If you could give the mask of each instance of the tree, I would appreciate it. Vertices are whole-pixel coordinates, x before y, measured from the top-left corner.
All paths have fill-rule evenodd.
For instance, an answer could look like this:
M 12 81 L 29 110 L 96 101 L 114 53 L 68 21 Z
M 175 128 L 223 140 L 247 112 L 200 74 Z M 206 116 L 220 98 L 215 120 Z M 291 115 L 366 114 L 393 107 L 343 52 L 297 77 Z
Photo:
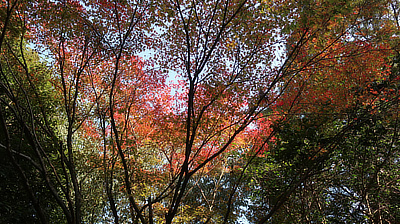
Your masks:
M 347 134 L 368 136 L 367 127 L 377 129 L 379 122 L 366 122 L 377 119 L 388 127 L 396 123 L 395 117 L 384 122 L 382 112 L 376 111 L 385 100 L 376 96 L 392 72 L 390 65 L 397 40 L 395 20 L 387 19 L 392 11 L 397 17 L 395 2 L 331 1 L 254 1 L 250 0 L 200 1 L 68 1 L 4 2 L 0 49 L 8 48 L 11 53 L 2 53 L 6 59 L 15 61 L 10 67 L 3 66 L 2 127 L 5 133 L 4 149 L 10 157 L 21 156 L 26 159 L 23 167 L 14 159 L 14 166 L 24 181 L 24 173 L 39 171 L 39 179 L 46 184 L 45 192 L 57 205 L 67 223 L 95 222 L 174 223 L 218 222 L 227 223 L 238 219 L 246 210 L 263 208 L 255 204 L 245 205 L 247 201 L 264 202 L 262 196 L 268 195 L 268 213 L 250 217 L 256 221 L 285 220 L 281 208 L 301 211 L 305 199 L 314 201 L 316 192 L 308 189 L 317 174 L 342 154 L 341 149 L 358 147 L 338 143 Z M 42 69 L 47 71 L 51 85 L 44 87 L 29 80 L 42 77 L 32 72 L 23 53 L 23 42 L 32 41 L 44 61 Z M 26 191 L 41 222 L 46 223 L 52 219 L 37 200 L 36 189 L 30 189 L 28 184 Z M 298 220 L 326 220 L 326 214 L 314 213 L 294 218 Z M 17 27 L 21 29 L 15 36 L 20 42 L 19 48 L 9 47 L 6 42 Z M 10 141 L 15 138 L 26 143 L 22 150 L 14 153 Z M 29 83 L 13 84 L 13 74 L 25 74 Z M 167 84 L 167 76 L 177 73 L 176 83 Z M 35 105 L 35 110 L 22 110 L 26 105 Z M 348 173 L 364 170 L 354 165 Z M 54 107 L 36 101 L 31 94 Z M 300 193 L 296 191 L 301 185 L 307 190 Z M 51 90 L 54 95 L 41 92 L 42 89 Z M 155 56 L 142 58 L 148 51 Z M 12 97 L 21 90 L 21 98 Z M 372 161 L 377 155 L 372 154 L 367 158 Z M 271 195 L 270 187 L 279 189 Z M 375 133 L 383 138 L 390 138 L 384 134 Z M 16 125 L 10 126 L 8 121 L 15 121 Z M 289 201 L 293 201 L 293 207 L 287 207 Z M 341 182 L 332 177 L 332 183 Z M 390 152 L 386 157 L 395 158 Z M 255 181 L 248 185 L 247 180 Z
M 53 196 L 58 196 L 58 190 L 52 185 L 58 177 L 47 174 L 60 168 L 56 166 L 48 167 L 56 160 L 53 156 L 56 149 L 57 141 L 53 132 L 58 123 L 56 112 L 56 106 L 59 99 L 54 95 L 49 75 L 50 71 L 40 60 L 38 55 L 26 46 L 24 37 L 26 30 L 23 11 L 18 11 L 23 8 L 22 3 L 9 1 L 1 4 L 2 21 L 2 28 L 0 42 L 0 52 L 2 59 L 0 65 L 0 86 L 1 92 L 0 97 L 1 101 L 0 112 L 1 140 L 0 144 L 2 161 L 1 174 L 7 181 L 2 183 L 1 187 L 2 203 L 2 222 L 39 222 L 46 223 L 51 219 L 57 219 L 61 218 L 58 205 Z
M 346 51 L 352 49 L 351 45 L 362 43 L 364 55 L 359 58 L 354 52 L 350 55 L 335 46 L 341 46 L 341 40 L 331 46 L 333 51 L 326 55 L 315 54 L 315 41 L 308 42 L 314 47 L 307 47 L 306 58 L 313 57 L 319 58 L 316 64 L 300 59 L 301 66 L 311 66 L 293 79 L 295 84 L 285 89 L 287 96 L 283 93 L 284 101 L 277 104 L 284 107 L 277 110 L 283 112 L 290 109 L 295 113 L 286 115 L 286 121 L 275 124 L 277 142 L 272 144 L 266 158 L 258 159 L 247 175 L 252 181 L 251 185 L 260 187 L 249 196 L 254 202 L 248 219 L 275 223 L 320 222 L 324 223 L 348 221 L 353 222 L 395 222 L 399 218 L 395 215 L 390 217 L 384 216 L 392 207 L 390 200 L 396 200 L 396 194 L 391 194 L 391 199 L 387 197 L 380 203 L 388 203 L 387 206 L 375 205 L 375 212 L 368 204 L 378 198 L 384 198 L 381 184 L 377 191 L 372 190 L 372 186 L 377 182 L 379 172 L 392 172 L 380 170 L 385 164 L 376 161 L 389 161 L 398 158 L 391 153 L 397 149 L 390 143 L 397 140 L 397 129 L 392 126 L 398 122 L 390 111 L 396 110 L 398 97 L 396 93 L 397 86 L 396 71 L 390 64 L 396 54 L 391 49 L 391 43 L 375 39 L 369 35 L 377 33 L 366 26 L 366 21 L 374 21 L 375 14 L 388 12 L 377 7 L 377 11 L 369 11 L 368 17 L 359 15 L 363 20 L 356 26 L 361 43 L 352 37 L 349 44 L 345 39 Z M 368 61 L 368 65 L 360 66 L 370 56 L 374 57 Z M 376 48 L 369 50 L 372 45 L 385 50 L 377 52 Z M 394 27 L 390 22 L 379 26 Z M 351 75 L 356 75 L 357 79 L 352 79 Z M 367 146 L 360 142 L 369 142 Z M 373 68 L 369 66 L 377 62 Z M 391 159 L 386 156 L 389 152 Z M 365 196 L 371 197 L 366 201 Z M 396 179 L 394 173 L 392 181 Z M 350 68 L 352 72 L 345 71 Z M 331 182 L 331 178 L 336 180 Z
M 315 221 L 325 223 L 349 221 L 353 222 L 384 223 L 396 222 L 399 218 L 396 212 L 396 203 L 398 199 L 397 172 L 397 147 L 395 142 L 398 141 L 397 116 L 398 98 L 397 91 L 391 91 L 398 86 L 397 80 L 394 85 L 386 86 L 382 91 L 375 105 L 360 105 L 347 114 L 347 118 L 324 116 L 314 117 L 310 115 L 293 118 L 278 128 L 277 143 L 272 146 L 266 157 L 259 158 L 249 171 L 250 185 L 260 186 L 248 196 L 253 200 L 249 216 L 253 220 L 267 215 L 272 216 L 269 222 L 276 223 L 310 222 Z M 273 216 L 267 213 L 275 212 Z

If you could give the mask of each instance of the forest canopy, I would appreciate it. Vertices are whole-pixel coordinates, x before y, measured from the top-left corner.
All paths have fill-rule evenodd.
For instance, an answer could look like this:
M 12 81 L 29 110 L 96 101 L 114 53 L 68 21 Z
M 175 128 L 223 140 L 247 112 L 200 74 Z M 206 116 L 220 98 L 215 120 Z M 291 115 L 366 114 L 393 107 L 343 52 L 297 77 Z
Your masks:
M 232 223 L 400 223 L 400 165 L 399 110 L 400 90 L 399 19 L 400 1 L 393 0 L 151 0 L 1 0 L 0 6 L 0 180 L 0 223 Z

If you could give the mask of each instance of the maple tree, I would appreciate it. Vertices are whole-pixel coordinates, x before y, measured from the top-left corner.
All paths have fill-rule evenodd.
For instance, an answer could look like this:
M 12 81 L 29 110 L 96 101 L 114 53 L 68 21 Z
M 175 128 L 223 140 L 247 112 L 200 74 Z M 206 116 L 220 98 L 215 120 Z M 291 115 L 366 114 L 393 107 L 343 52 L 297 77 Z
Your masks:
M 248 175 L 250 186 L 260 186 L 249 195 L 253 202 L 248 217 L 252 220 L 261 220 L 270 217 L 270 222 L 275 223 L 318 221 L 324 223 L 347 221 L 358 222 L 395 222 L 399 217 L 396 211 L 397 207 L 396 202 L 399 196 L 396 184 L 398 163 L 397 159 L 398 148 L 393 146 L 397 140 L 398 121 L 397 117 L 398 99 L 398 91 L 392 91 L 398 88 L 397 71 L 393 71 L 390 78 L 380 88 L 379 96 L 375 95 L 375 104 L 356 105 L 348 111 L 345 118 L 339 115 L 330 115 L 312 114 L 304 116 L 293 117 L 279 127 L 276 144 L 272 145 L 266 157 L 257 158 L 257 163 L 253 164 Z
M 397 135 L 395 131 L 372 134 L 365 130 L 396 126 L 397 118 L 393 112 L 398 99 L 394 63 L 397 47 L 397 1 L 294 1 L 290 0 L 136 1 L 8 1 L 1 2 L 1 21 L 0 52 L 3 59 L 1 65 L 1 128 L 4 140 L 0 142 L 22 181 L 17 188 L 24 188 L 40 222 L 47 223 L 59 218 L 68 223 L 96 222 L 171 223 L 231 223 L 245 215 L 254 222 L 278 222 L 286 219 L 282 208 L 305 215 L 292 218 L 299 220 L 327 220 L 326 214 L 300 212 L 305 200 L 320 202 L 313 189 L 298 190 L 300 186 L 312 186 L 318 176 L 349 148 L 351 152 L 344 159 L 353 159 L 359 146 L 349 144 L 371 136 L 387 139 Z M 394 141 L 385 148 L 385 167 L 390 173 L 396 165 Z M 370 220 L 383 220 L 382 208 L 375 209 L 376 200 L 368 199 Z M 347 173 L 355 172 L 362 181 L 376 181 L 356 172 L 364 172 L 364 167 L 352 166 Z M 40 192 L 46 195 L 52 206 L 49 212 L 34 194 Z M 254 203 L 263 201 L 268 196 L 266 211 L 253 215 L 263 207 Z M 332 186 L 343 184 L 332 169 Z M 362 150 L 373 150 L 380 141 L 365 146 Z M 365 160 L 372 161 L 380 156 L 370 153 Z M 355 180 L 346 185 L 349 190 L 354 186 L 358 186 Z M 41 183 L 46 186 L 43 192 L 35 187 Z M 28 42 L 41 58 L 26 47 Z M 346 134 L 352 135 L 347 141 L 342 141 Z M 36 178 L 27 177 L 28 172 Z M 390 175 L 384 180 L 390 182 Z

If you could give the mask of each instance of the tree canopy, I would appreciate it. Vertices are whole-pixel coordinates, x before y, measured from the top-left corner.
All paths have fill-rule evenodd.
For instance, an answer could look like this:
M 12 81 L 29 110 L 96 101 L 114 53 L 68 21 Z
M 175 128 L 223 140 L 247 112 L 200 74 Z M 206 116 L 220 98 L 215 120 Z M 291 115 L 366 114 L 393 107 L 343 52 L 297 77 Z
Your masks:
M 4 0 L 0 4 L 0 175 L 0 223 L 9 223 L 257 223 L 400 223 L 399 105 L 400 93 L 399 17 L 400 3 L 396 0 L 187 0 L 113 0 Z

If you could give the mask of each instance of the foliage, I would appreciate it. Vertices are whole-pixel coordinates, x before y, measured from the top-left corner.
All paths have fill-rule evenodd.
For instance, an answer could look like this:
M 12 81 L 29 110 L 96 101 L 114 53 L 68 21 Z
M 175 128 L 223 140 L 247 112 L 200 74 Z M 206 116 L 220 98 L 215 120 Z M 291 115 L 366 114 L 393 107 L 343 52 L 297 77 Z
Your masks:
M 122 1 L 89 0 L 81 1 L 1 1 L 0 70 L 1 157 L 3 161 L 0 176 L 8 181 L 0 185 L 2 222 L 31 222 L 102 223 L 232 223 L 245 217 L 252 222 L 292 223 L 315 222 L 398 222 L 398 172 L 397 132 L 398 80 L 398 1 L 320 0 L 264 0 L 158 1 L 144 0 Z M 17 203 L 11 204 L 19 192 L 23 192 Z M 15 218 L 10 215 L 10 210 L 17 211 Z
M 276 142 L 272 144 L 265 157 L 258 158 L 248 169 L 249 187 L 254 190 L 247 195 L 252 202 L 249 206 L 248 218 L 255 221 L 267 217 L 271 217 L 268 222 L 275 223 L 299 223 L 315 221 L 323 223 L 349 222 L 358 223 L 392 223 L 399 219 L 397 203 L 399 197 L 398 182 L 398 130 L 398 86 L 397 69 L 392 69 L 390 76 L 380 83 L 375 82 L 367 86 L 366 90 L 375 100 L 371 103 L 357 104 L 352 108 L 348 108 L 346 114 L 315 114 L 295 116 L 275 127 L 277 129 Z
M 38 54 L 32 51 L 26 44 L 15 37 L 10 37 L 4 41 L 7 41 L 7 47 L 2 53 L 3 59 L 0 64 L 1 70 L 0 82 L 2 91 L 0 95 L 1 105 L 1 139 L 0 143 L 1 149 L 0 153 L 1 161 L 1 176 L 4 180 L 1 185 L 1 222 L 8 223 L 33 223 L 51 220 L 64 219 L 48 188 L 43 188 L 47 184 L 42 178 L 43 171 L 38 163 L 43 162 L 36 160 L 38 154 L 43 154 L 50 163 L 58 159 L 54 155 L 56 149 L 57 139 L 52 132 L 60 121 L 57 114 L 59 98 L 55 94 L 49 77 L 50 71 L 40 60 Z M 45 215 L 37 211 L 38 207 L 42 208 Z M 33 194 L 37 197 L 37 202 L 32 202 Z M 55 180 L 55 176 L 49 176 L 50 179 Z M 60 167 L 52 167 L 57 170 Z

